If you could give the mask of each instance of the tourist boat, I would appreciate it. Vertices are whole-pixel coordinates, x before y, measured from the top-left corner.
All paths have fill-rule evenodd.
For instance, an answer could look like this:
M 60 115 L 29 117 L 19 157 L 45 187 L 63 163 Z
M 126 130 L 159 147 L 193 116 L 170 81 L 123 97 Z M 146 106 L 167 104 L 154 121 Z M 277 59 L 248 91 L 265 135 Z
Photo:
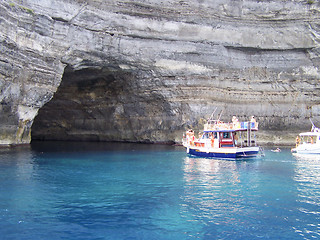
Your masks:
M 312 127 L 310 132 L 303 132 L 299 134 L 296 139 L 296 147 L 292 149 L 291 150 L 292 153 L 305 154 L 320 154 L 320 129 L 316 127 L 315 126 L 311 120 L 310 120 L 312 124 Z
M 212 120 L 211 117 L 204 126 L 204 130 L 200 133 L 198 140 L 195 136 L 193 130 L 188 130 L 184 136 L 183 141 L 183 145 L 187 150 L 188 154 L 201 157 L 224 158 L 230 158 L 235 159 L 256 157 L 264 154 L 261 147 L 257 146 L 255 133 L 258 131 L 258 125 L 253 116 L 249 122 L 239 122 L 237 118 L 234 116 L 231 123 L 225 123 L 218 120 Z

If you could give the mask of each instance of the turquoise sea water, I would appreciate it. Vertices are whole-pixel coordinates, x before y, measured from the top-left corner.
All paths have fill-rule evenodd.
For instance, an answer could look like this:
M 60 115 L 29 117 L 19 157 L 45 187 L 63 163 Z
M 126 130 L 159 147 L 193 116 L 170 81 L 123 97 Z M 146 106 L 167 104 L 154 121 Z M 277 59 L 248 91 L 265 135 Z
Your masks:
M 282 149 L 282 153 L 274 153 L 267 149 L 265 158 L 237 161 L 197 158 L 187 156 L 183 147 L 155 145 L 92 143 L 35 143 L 30 146 L 8 149 L 0 149 L 0 239 L 50 239 L 222 239 L 320 239 L 320 157 L 293 157 L 289 149 Z

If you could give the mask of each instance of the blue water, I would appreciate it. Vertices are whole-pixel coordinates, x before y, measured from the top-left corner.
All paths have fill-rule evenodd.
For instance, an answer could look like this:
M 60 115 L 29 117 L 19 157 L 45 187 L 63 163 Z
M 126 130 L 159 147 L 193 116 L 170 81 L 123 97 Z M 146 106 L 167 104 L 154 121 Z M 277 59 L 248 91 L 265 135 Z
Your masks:
M 155 145 L 88 143 L 35 143 L 30 146 L 0 150 L 0 239 L 32 239 L 160 239 L 320 239 L 320 157 L 293 157 L 289 149 L 282 149 L 282 153 L 276 153 L 266 150 L 266 157 L 262 158 L 240 161 L 220 160 L 188 157 L 182 147 Z

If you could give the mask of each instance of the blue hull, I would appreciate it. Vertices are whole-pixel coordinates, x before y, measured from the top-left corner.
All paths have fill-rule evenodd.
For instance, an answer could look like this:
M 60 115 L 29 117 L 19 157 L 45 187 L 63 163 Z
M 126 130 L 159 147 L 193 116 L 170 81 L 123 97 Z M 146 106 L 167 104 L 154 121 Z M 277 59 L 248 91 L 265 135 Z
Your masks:
M 249 151 L 245 152 L 229 153 L 212 152 L 206 153 L 208 152 L 203 152 L 196 149 L 192 149 L 190 148 L 188 153 L 195 156 L 207 158 L 228 158 L 233 159 L 246 158 L 250 158 L 258 156 L 259 152 L 260 151 Z

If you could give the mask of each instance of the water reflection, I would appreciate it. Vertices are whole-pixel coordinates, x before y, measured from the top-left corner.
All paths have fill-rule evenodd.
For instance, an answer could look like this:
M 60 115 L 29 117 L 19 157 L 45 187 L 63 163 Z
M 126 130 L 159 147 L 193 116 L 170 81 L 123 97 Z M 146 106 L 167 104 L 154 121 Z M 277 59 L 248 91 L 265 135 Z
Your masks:
M 297 161 L 312 162 L 320 162 L 320 155 L 316 154 L 304 154 L 294 153 L 293 155 Z
M 10 219 L 12 224 L 24 224 L 30 216 L 30 211 L 38 212 L 38 208 L 40 199 L 37 198 L 38 190 L 40 185 L 37 179 L 37 165 L 35 162 L 35 157 L 29 146 L 23 147 L 1 149 L 0 166 L 1 175 L 0 176 L 1 187 L 2 187 L 0 199 L 0 209 L 4 212 L 2 216 L 5 219 Z
M 186 157 L 184 161 L 184 168 L 185 178 L 187 185 L 192 185 L 193 181 L 198 181 L 202 182 L 206 186 L 210 186 L 214 183 L 218 181 L 220 176 L 219 171 L 229 169 L 231 176 L 230 180 L 234 183 L 236 182 L 240 182 L 239 175 L 237 171 L 238 168 L 247 163 L 245 162 L 231 161 L 216 159 L 200 158 Z
M 51 141 L 32 141 L 31 148 L 34 152 L 43 153 L 43 152 L 50 153 L 56 152 L 57 153 L 75 153 L 73 152 L 82 153 L 111 152 L 109 151 L 115 152 L 140 151 L 144 152 L 161 151 L 169 150 L 171 151 L 175 149 L 172 146 L 168 145 L 149 144 L 133 143 L 109 142 L 71 142 L 57 141 L 59 142 Z
M 320 187 L 320 155 L 306 155 L 299 154 L 301 155 L 293 155 L 296 159 L 295 177 L 294 178 L 298 185 L 299 195 L 303 200 L 301 201 L 311 202 L 316 205 L 320 206 L 320 195 L 318 191 Z
M 294 157 L 296 160 L 295 174 L 294 179 L 298 185 L 297 184 L 298 196 L 298 200 L 299 204 L 298 211 L 311 218 L 315 217 L 320 220 L 320 191 L 319 193 L 320 185 L 320 155 L 306 154 L 294 154 Z M 300 235 L 307 238 L 311 237 L 314 238 L 318 238 L 320 235 L 320 226 L 319 222 L 309 222 L 301 223 L 293 228 Z
M 236 235 L 241 239 L 269 238 L 280 233 L 290 239 L 319 237 L 320 201 L 320 159 L 293 158 L 290 152 L 285 151 L 280 154 L 269 153 L 263 160 L 245 161 L 231 161 L 188 157 L 184 159 L 184 186 L 185 192 L 184 199 L 185 203 L 182 214 L 193 213 L 192 217 L 197 221 L 203 223 L 203 233 L 216 238 L 232 238 Z M 217 232 L 217 229 L 224 229 L 224 232 Z
M 35 160 L 34 155 L 30 148 L 30 146 L 26 146 L 24 147 L 18 147 L 14 149 L 8 148 L 4 148 L 0 150 L 1 157 L 0 158 L 0 167 L 8 167 L 13 170 L 15 171 L 14 176 L 18 179 L 23 181 L 24 180 L 29 180 L 34 174 L 35 169 L 36 165 L 34 162 Z
M 184 183 L 185 192 L 184 199 L 185 203 L 182 214 L 193 213 L 193 218 L 199 222 L 204 223 L 204 227 L 203 232 L 209 236 L 222 237 L 226 237 L 226 232 L 222 233 L 217 233 L 215 229 L 219 226 L 227 230 L 230 236 L 236 232 L 239 234 L 246 234 L 245 229 L 246 225 L 252 224 L 252 219 L 244 217 L 250 215 L 250 211 L 258 211 L 255 205 L 255 200 L 250 195 L 255 195 L 254 191 L 257 187 L 257 184 L 250 184 L 256 181 L 256 177 L 252 174 L 252 178 L 248 178 L 245 173 L 249 169 L 256 168 L 258 162 L 242 161 L 232 161 L 216 159 L 198 158 L 186 157 L 184 160 Z M 235 231 L 234 227 L 238 227 Z

